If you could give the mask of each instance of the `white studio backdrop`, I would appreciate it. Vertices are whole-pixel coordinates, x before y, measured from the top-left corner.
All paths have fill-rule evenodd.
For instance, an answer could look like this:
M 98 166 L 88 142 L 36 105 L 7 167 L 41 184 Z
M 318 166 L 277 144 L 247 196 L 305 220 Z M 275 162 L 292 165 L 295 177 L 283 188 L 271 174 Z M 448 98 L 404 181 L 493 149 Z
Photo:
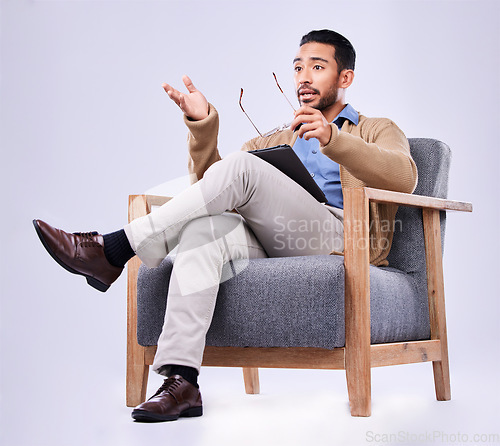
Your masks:
M 46 426 L 45 410 L 49 408 L 69 429 L 93 407 L 101 405 L 109 416 L 124 399 L 125 341 L 125 276 L 103 296 L 85 285 L 84 280 L 67 274 L 47 256 L 37 239 L 30 220 L 40 218 L 69 231 L 114 231 L 126 223 L 127 197 L 173 180 L 166 188 L 177 189 L 187 174 L 186 133 L 180 112 L 161 88 L 162 81 L 183 89 L 181 76 L 186 73 L 220 112 L 219 148 L 223 156 L 237 149 L 256 133 L 238 107 L 240 87 L 244 87 L 244 107 L 260 129 L 267 130 L 290 120 L 290 108 L 274 84 L 273 70 L 289 98 L 294 99 L 291 64 L 301 36 L 312 29 L 331 28 L 349 37 L 357 51 L 356 77 L 346 99 L 366 116 L 391 117 L 408 136 L 443 139 L 453 150 L 449 198 L 474 202 L 474 214 L 449 214 L 446 238 L 445 276 L 452 379 L 456 376 L 490 376 L 499 365 L 498 204 L 500 97 L 500 2 L 494 1 L 196 1 L 2 0 L 1 5 L 1 148 L 2 216 L 1 339 L 0 435 L 9 445 L 56 444 L 56 434 Z M 37 416 L 24 418 L 23 398 L 32 394 Z M 498 383 L 487 394 L 477 395 L 478 401 L 498 398 Z M 342 406 L 346 442 L 349 428 L 357 429 Z M 76 397 L 66 402 L 65 396 L 77 385 Z M 475 385 L 463 378 L 463 386 Z M 346 391 L 338 400 L 347 401 Z M 487 412 L 498 416 L 498 409 Z

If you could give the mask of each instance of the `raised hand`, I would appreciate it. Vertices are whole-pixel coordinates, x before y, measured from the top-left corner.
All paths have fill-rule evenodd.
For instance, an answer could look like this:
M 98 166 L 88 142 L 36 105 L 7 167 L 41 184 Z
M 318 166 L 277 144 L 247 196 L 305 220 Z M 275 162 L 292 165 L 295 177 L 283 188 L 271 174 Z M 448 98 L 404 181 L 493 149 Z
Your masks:
M 320 111 L 307 105 L 302 105 L 295 113 L 295 117 L 291 124 L 291 128 L 294 132 L 297 128 L 298 137 L 302 137 L 306 140 L 313 138 L 317 138 L 322 146 L 327 145 L 330 141 L 332 133 L 330 125 Z
M 188 91 L 188 94 L 182 93 L 171 86 L 163 82 L 162 86 L 171 99 L 177 104 L 185 115 L 189 118 L 196 121 L 201 120 L 207 117 L 209 109 L 208 101 L 200 91 L 196 89 L 191 80 L 188 76 L 184 75 L 182 79 Z

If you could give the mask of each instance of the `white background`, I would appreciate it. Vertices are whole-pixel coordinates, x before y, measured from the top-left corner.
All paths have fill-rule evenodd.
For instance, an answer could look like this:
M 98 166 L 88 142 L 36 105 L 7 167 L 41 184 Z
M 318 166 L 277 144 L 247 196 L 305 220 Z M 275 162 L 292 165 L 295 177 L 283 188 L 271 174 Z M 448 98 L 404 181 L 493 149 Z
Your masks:
M 35 445 L 238 444 L 290 445 L 389 444 L 390 434 L 403 444 L 455 444 L 476 434 L 497 434 L 499 343 L 498 185 L 499 173 L 500 1 L 165 1 L 3 0 L 1 6 L 1 156 L 2 208 L 0 444 L 7 446 Z M 358 53 L 355 81 L 348 93 L 349 103 L 366 115 L 392 118 L 409 137 L 433 137 L 447 142 L 453 150 L 449 198 L 474 202 L 474 214 L 449 214 L 446 238 L 445 275 L 452 386 L 452 402 L 435 402 L 430 363 L 372 370 L 373 414 L 369 419 L 350 418 L 343 372 L 262 370 L 260 396 L 245 396 L 240 369 L 203 369 L 200 379 L 207 415 L 198 419 L 151 425 L 133 423 L 125 404 L 126 282 L 124 274 L 105 295 L 88 287 L 83 279 L 66 273 L 43 251 L 30 220 L 40 218 L 69 231 L 114 231 L 126 223 L 127 196 L 186 175 L 186 133 L 180 113 L 160 87 L 165 81 L 181 88 L 181 76 L 186 72 L 219 110 L 221 118 L 219 142 L 222 155 L 236 150 L 256 133 L 238 108 L 239 89 L 245 87 L 244 104 L 257 125 L 264 131 L 291 119 L 289 107 L 275 87 L 271 72 L 275 70 L 289 98 L 294 99 L 291 64 L 302 34 L 321 27 L 335 29 L 350 38 Z M 161 378 L 151 375 L 149 394 L 161 383 Z

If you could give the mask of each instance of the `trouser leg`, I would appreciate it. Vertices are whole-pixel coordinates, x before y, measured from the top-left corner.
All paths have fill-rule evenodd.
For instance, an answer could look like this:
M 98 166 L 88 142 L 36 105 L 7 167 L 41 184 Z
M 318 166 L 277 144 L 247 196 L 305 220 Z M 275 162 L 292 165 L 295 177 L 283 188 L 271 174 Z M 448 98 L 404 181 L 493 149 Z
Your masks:
M 147 216 L 135 220 L 124 228 L 133 249 L 146 265 L 152 267 L 159 265 L 168 252 L 178 244 L 180 232 L 186 223 L 200 217 L 219 214 L 235 208 L 243 217 L 257 237 L 269 256 L 282 256 L 327 254 L 333 250 L 343 252 L 343 227 L 341 221 L 331 214 L 326 207 L 316 201 L 310 194 L 288 177 L 266 162 L 253 155 L 243 152 L 239 152 L 228 156 L 222 160 L 215 163 L 206 171 L 202 179 Z
M 179 236 L 179 244 L 171 276 L 164 325 L 159 340 L 153 368 L 157 372 L 168 376 L 169 368 L 164 366 L 173 364 L 188 366 L 200 370 L 205 344 L 205 338 L 212 319 L 220 282 L 230 278 L 239 272 L 234 268 L 245 268 L 245 262 L 238 262 L 236 266 L 232 261 L 253 258 L 266 257 L 266 253 L 242 217 L 236 214 L 227 213 L 220 215 L 204 217 L 193 220 L 185 225 Z

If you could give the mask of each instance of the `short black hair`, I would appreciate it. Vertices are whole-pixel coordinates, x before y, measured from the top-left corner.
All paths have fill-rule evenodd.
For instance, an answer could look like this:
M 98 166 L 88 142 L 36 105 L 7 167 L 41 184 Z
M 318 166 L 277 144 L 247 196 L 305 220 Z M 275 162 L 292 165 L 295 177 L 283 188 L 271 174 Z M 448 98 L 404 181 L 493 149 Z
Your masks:
M 321 30 L 314 30 L 303 36 L 300 42 L 300 46 L 310 42 L 322 43 L 330 45 L 335 48 L 335 61 L 337 62 L 339 74 L 344 69 L 355 70 L 355 65 L 356 53 L 352 45 L 349 40 L 340 34 L 334 31 L 326 29 Z

